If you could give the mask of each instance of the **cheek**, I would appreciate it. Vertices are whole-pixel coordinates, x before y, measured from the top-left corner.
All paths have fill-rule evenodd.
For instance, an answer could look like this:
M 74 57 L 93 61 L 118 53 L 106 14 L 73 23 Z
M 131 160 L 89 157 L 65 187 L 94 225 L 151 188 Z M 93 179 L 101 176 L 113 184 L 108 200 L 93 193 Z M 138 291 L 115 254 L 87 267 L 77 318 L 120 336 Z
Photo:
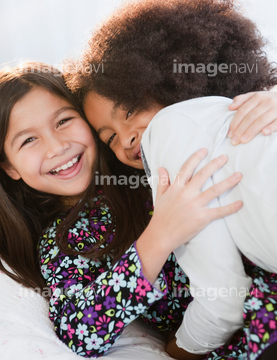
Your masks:
M 75 138 L 78 138 L 78 142 L 80 142 L 87 146 L 92 147 L 90 146 L 96 147 L 96 145 L 94 137 L 92 134 L 91 130 L 87 124 L 82 122 L 81 124 L 73 129 L 72 134 Z
M 117 150 L 119 151 L 113 150 L 118 160 L 124 164 L 129 166 L 134 167 L 134 165 L 127 156 L 127 154 L 123 151 L 125 150 Z

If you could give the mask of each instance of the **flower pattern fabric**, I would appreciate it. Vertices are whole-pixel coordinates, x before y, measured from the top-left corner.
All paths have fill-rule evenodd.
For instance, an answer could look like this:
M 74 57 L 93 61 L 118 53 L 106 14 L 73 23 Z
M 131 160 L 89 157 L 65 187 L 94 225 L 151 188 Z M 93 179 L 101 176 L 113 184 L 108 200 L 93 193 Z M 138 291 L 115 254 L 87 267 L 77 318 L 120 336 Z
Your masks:
M 178 329 L 187 307 L 192 300 L 189 291 L 189 281 L 177 262 L 172 252 L 153 286 L 143 275 L 140 260 L 134 243 L 116 263 L 112 266 L 112 258 L 107 255 L 103 261 L 85 258 L 82 254 L 83 250 L 89 249 L 100 242 L 102 248 L 112 241 L 113 235 L 109 236 L 105 243 L 103 239 L 106 231 L 111 222 L 111 217 L 107 208 L 99 209 L 86 209 L 80 213 L 74 226 L 68 232 L 68 242 L 72 248 L 78 251 L 79 255 L 68 255 L 59 251 L 55 241 L 56 230 L 63 217 L 59 217 L 42 235 L 39 248 L 39 254 L 41 265 L 41 271 L 52 293 L 49 305 L 49 317 L 53 321 L 57 335 L 73 351 L 84 357 L 99 357 L 105 354 L 130 322 L 140 316 L 148 324 L 159 331 L 167 332 Z M 277 341 L 277 275 L 266 272 L 244 259 L 246 271 L 253 279 L 253 283 L 245 302 L 244 309 L 245 326 L 236 333 L 228 344 L 212 352 L 206 356 L 207 360 L 244 359 L 257 360 L 261 353 L 269 346 Z
M 235 334 L 229 343 L 210 353 L 206 358 L 208 360 L 228 360 L 232 359 L 245 360 L 258 360 L 261 354 L 271 345 L 277 342 L 277 275 L 265 271 L 251 263 L 248 259 L 244 258 L 244 263 L 247 274 L 253 278 L 253 282 L 244 304 L 244 327 Z
M 82 252 L 101 242 L 100 249 L 112 240 L 112 235 L 103 244 L 103 238 L 111 220 L 107 209 L 85 209 L 79 215 L 74 227 L 68 233 L 68 244 L 81 253 L 77 255 L 68 255 L 59 251 L 55 241 L 56 230 L 63 217 L 59 217 L 43 234 L 40 242 L 39 253 L 41 264 L 41 271 L 52 293 L 49 305 L 49 317 L 54 322 L 55 330 L 59 338 L 75 352 L 85 357 L 98 357 L 105 354 L 129 323 L 140 316 L 155 328 L 161 331 L 170 331 L 177 328 L 181 323 L 182 315 L 192 298 L 185 292 L 177 298 L 173 295 L 180 289 L 189 286 L 188 279 L 176 262 L 174 255 L 170 255 L 154 286 L 143 276 L 140 260 L 134 243 L 113 266 L 111 256 L 106 256 L 105 261 L 94 260 L 83 257 Z

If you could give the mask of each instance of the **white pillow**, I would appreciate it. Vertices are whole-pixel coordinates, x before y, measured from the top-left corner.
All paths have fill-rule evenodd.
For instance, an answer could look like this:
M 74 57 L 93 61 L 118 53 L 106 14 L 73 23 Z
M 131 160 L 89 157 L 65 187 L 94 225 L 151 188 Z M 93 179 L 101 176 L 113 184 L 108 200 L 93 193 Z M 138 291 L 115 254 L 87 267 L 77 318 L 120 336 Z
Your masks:
M 58 339 L 54 331 L 53 325 L 48 317 L 48 304 L 44 298 L 14 281 L 2 272 L 0 272 L 0 282 L 1 286 L 0 299 L 0 338 L 1 360 L 38 360 L 42 359 L 51 360 L 80 360 L 83 358 L 75 354 L 64 344 Z M 147 326 L 138 319 L 129 325 L 124 331 L 122 335 L 115 343 L 104 357 L 105 360 L 142 360 L 164 360 L 173 359 L 164 352 L 164 342 L 162 336 Z

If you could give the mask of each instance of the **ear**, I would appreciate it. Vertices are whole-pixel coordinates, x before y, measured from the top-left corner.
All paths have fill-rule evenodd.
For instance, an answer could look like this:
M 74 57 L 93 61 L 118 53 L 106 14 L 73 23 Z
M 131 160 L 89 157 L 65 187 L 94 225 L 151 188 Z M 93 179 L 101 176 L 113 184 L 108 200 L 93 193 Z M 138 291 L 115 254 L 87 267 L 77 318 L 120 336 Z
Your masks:
M 9 176 L 14 180 L 18 180 L 22 177 L 20 175 L 12 165 L 7 161 L 0 163 L 1 168 L 5 171 L 8 176 Z

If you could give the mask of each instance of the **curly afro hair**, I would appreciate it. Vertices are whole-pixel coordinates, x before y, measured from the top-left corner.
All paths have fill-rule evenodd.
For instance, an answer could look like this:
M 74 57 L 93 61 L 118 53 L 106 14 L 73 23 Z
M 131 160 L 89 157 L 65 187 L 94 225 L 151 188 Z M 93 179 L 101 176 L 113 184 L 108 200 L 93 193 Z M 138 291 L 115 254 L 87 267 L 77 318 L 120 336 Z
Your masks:
M 100 26 L 90 39 L 89 44 L 79 63 L 72 64 L 75 70 L 66 74 L 67 84 L 82 102 L 88 92 L 92 90 L 122 106 L 133 109 L 144 108 L 153 101 L 165 106 L 190 98 L 213 95 L 232 97 L 245 92 L 268 89 L 277 83 L 276 67 L 269 62 L 263 50 L 265 42 L 253 22 L 243 16 L 232 1 L 220 0 L 142 0 L 128 3 L 117 11 Z M 221 64 L 234 65 L 229 71 L 218 71 L 215 77 L 204 70 L 213 64 L 213 68 Z M 195 71 L 179 71 L 183 70 L 184 64 L 193 64 Z

